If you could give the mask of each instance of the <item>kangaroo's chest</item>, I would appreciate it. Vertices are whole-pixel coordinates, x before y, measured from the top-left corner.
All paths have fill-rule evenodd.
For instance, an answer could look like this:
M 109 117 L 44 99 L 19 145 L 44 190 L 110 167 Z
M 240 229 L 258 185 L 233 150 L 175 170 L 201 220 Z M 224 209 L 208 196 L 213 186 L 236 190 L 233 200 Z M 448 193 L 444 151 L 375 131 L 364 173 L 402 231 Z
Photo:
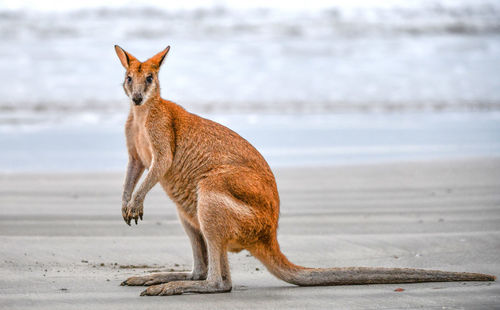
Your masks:
M 135 133 L 133 138 L 136 149 L 140 159 L 144 166 L 149 169 L 152 161 L 152 148 L 149 137 L 144 126 L 140 124 L 136 124 Z

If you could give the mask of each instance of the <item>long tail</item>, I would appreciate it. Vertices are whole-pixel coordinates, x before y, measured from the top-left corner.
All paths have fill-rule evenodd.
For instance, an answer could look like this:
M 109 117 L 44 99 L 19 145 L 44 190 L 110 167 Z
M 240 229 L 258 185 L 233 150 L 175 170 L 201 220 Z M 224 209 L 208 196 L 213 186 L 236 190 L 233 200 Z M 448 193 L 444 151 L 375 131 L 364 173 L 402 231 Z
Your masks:
M 328 286 L 341 285 L 407 283 L 426 282 L 476 281 L 494 281 L 497 277 L 490 275 L 477 273 L 455 272 L 450 272 L 435 270 L 429 270 L 405 268 L 382 268 L 360 267 L 324 268 L 308 268 L 296 265 L 290 262 L 280 250 L 277 240 L 273 240 L 269 246 L 260 245 L 251 251 L 254 256 L 259 259 L 274 276 L 289 283 L 301 286 Z

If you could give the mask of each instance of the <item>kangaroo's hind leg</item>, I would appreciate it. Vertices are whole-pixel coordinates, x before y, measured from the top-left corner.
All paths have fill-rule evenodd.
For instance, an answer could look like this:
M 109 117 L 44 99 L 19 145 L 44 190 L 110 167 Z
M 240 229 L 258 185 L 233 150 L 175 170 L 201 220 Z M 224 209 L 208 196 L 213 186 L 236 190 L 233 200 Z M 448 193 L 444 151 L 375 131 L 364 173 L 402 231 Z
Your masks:
M 186 280 L 204 280 L 207 276 L 207 270 L 208 258 L 205 240 L 204 240 L 203 236 L 199 230 L 195 228 L 187 221 L 181 217 L 181 222 L 191 242 L 193 254 L 193 270 L 190 272 L 168 272 L 156 273 L 143 276 L 137 276 L 131 277 L 124 281 L 121 285 L 138 286 L 147 286 L 175 281 Z
M 196 281 L 176 281 L 148 287 L 141 295 L 176 295 L 186 293 L 218 293 L 231 291 L 232 287 L 227 252 L 228 241 L 234 226 L 228 219 L 228 214 L 220 211 L 228 209 L 220 201 L 212 199 L 211 196 L 200 191 L 197 208 L 198 216 L 201 231 L 206 241 L 208 256 L 208 274 L 206 280 Z

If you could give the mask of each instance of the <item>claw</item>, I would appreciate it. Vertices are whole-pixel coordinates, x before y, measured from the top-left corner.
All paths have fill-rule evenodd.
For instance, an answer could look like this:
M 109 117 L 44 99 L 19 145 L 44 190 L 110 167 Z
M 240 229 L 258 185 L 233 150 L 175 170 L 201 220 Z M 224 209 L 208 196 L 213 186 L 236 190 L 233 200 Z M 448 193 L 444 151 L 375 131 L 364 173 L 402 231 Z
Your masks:
M 141 295 L 139 296 L 146 296 L 147 295 L 147 291 L 145 290 L 139 294 Z
M 136 216 L 134 219 L 135 221 L 136 226 L 138 223 L 138 219 Z
M 122 282 L 121 282 L 120 286 L 126 286 L 127 284 L 127 280 L 126 280 Z

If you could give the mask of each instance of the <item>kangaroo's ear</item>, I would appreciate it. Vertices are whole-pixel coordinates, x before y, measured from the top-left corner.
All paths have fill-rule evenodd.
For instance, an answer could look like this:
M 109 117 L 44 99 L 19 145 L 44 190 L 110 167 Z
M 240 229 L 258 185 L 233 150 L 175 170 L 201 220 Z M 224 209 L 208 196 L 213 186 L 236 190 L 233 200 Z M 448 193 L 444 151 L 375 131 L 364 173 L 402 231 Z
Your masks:
M 134 57 L 134 56 L 127 52 L 117 45 L 115 45 L 115 50 L 122 64 L 125 69 L 128 69 L 131 62 L 136 61 L 138 60 Z
M 167 46 L 165 49 L 149 59 L 150 60 L 147 60 L 151 62 L 159 68 L 168 53 L 170 49 L 170 46 Z

